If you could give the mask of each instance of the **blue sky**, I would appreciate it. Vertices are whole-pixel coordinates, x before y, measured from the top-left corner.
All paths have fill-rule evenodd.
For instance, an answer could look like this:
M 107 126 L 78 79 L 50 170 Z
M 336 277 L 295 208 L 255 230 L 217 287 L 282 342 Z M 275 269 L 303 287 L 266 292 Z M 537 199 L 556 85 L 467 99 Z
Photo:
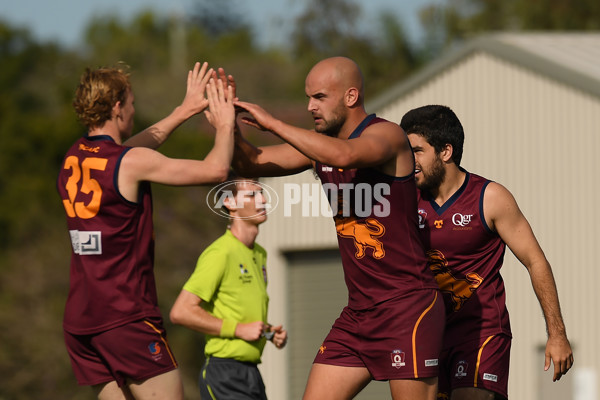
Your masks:
M 119 13 L 125 21 L 145 8 L 167 14 L 175 13 L 185 14 L 191 7 L 195 0 L 20 0 L 0 0 L 0 19 L 8 21 L 11 25 L 28 28 L 35 38 L 42 40 L 56 40 L 62 44 L 72 46 L 77 44 L 89 19 L 94 15 L 99 14 Z M 282 21 L 288 21 L 302 9 L 302 5 L 307 0 L 231 0 L 235 4 L 256 28 L 258 41 L 265 44 L 277 43 L 277 38 L 281 38 Z M 418 40 L 420 33 L 417 11 L 425 5 L 433 3 L 440 4 L 445 0 L 366 0 L 361 3 L 365 12 L 363 29 L 368 29 L 369 23 L 375 21 L 375 16 L 384 11 L 394 13 L 406 28 L 411 39 Z M 219 0 L 213 0 L 216 6 Z

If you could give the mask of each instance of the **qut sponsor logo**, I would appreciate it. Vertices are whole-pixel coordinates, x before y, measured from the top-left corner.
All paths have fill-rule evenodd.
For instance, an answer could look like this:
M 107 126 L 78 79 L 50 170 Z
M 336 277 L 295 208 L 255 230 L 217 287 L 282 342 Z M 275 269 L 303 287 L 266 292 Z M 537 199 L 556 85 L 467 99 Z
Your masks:
M 452 217 L 452 221 L 454 225 L 464 227 L 468 225 L 471 221 L 473 215 L 464 215 L 459 213 L 455 213 Z

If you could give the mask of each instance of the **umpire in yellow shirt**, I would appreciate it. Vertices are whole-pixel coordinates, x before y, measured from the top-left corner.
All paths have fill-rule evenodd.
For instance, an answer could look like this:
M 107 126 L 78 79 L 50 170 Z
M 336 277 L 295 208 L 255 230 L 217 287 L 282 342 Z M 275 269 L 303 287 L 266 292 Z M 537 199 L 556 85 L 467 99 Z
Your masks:
M 267 323 L 268 297 L 267 292 L 266 251 L 255 240 L 258 233 L 258 226 L 266 220 L 265 200 L 260 186 L 255 180 L 241 179 L 228 182 L 226 193 L 222 191 L 223 205 L 227 210 L 231 219 L 231 225 L 223 235 L 206 248 L 199 258 L 194 272 L 186 283 L 171 309 L 170 318 L 173 323 L 183 325 L 206 335 L 205 355 L 206 360 L 199 379 L 201 399 L 266 399 L 265 387 L 257 366 L 261 361 L 262 352 L 267 340 L 271 340 L 277 348 L 283 348 L 287 340 L 287 332 L 281 326 L 273 326 Z

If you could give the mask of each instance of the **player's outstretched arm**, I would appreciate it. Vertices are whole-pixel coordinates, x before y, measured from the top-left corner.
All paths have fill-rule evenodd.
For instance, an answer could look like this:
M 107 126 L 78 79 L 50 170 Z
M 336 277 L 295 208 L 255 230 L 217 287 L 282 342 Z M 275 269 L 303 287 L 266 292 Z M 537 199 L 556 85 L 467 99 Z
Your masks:
M 235 142 L 233 162 L 232 166 L 237 173 L 243 176 L 251 177 L 272 176 L 281 176 L 294 174 L 310 168 L 313 164 L 312 160 L 292 146 L 287 143 L 276 145 L 260 147 L 256 147 L 242 136 L 238 125 L 234 131 Z M 243 118 L 242 121 L 261 130 L 269 130 L 247 118 Z M 250 104 L 237 101 L 234 104 Z M 238 109 L 245 110 L 245 107 L 238 107 Z M 279 121 L 269 115 L 272 120 Z
M 347 140 L 329 136 L 313 131 L 292 126 L 276 119 L 258 105 L 244 102 L 235 102 L 236 106 L 242 108 L 251 114 L 251 118 L 245 117 L 241 121 L 258 129 L 272 132 L 288 143 L 311 160 L 320 162 L 330 166 L 342 168 L 355 168 L 379 166 L 395 158 L 400 148 L 404 147 L 408 149 L 407 141 L 400 127 L 395 124 L 388 122 L 376 124 L 367 128 L 361 136 L 352 140 Z
M 307 158 L 290 146 L 286 144 L 277 146 L 273 146 L 258 148 L 246 140 L 242 135 L 237 121 L 234 127 L 235 138 L 235 142 L 232 166 L 237 173 L 241 176 L 250 177 L 273 176 L 280 176 L 293 174 L 311 167 L 311 162 Z M 237 94 L 237 85 L 233 76 L 226 74 L 223 68 L 218 68 L 218 70 L 212 72 L 212 79 L 221 81 L 223 84 L 232 88 L 232 93 L 227 95 L 235 101 L 238 101 Z M 237 113 L 242 110 L 238 108 Z
M 208 101 L 204 94 L 207 83 L 210 78 L 213 74 L 213 70 L 208 68 L 208 63 L 202 63 L 196 62 L 192 71 L 188 71 L 187 86 L 186 94 L 182 102 L 170 115 L 127 140 L 124 144 L 128 146 L 137 147 L 147 147 L 152 149 L 156 149 L 165 142 L 173 131 L 180 125 L 192 116 L 205 110 L 208 106 Z
M 542 309 L 546 324 L 548 339 L 546 344 L 544 369 L 548 370 L 553 362 L 554 366 L 553 381 L 559 380 L 571 367 L 574 361 L 572 349 L 568 340 L 559 302 L 557 290 L 551 267 L 542 250 L 527 220 L 520 210 L 512 194 L 504 187 L 496 183 L 490 183 L 486 189 L 484 200 L 484 213 L 489 226 L 497 232 L 513 253 L 528 270 L 534 291 Z
M 143 147 L 135 147 L 128 151 L 123 158 L 118 180 L 119 190 L 124 197 L 131 201 L 137 201 L 137 189 L 140 181 L 146 181 L 176 186 L 198 185 L 223 182 L 227 178 L 233 152 L 233 130 L 235 113 L 232 101 L 226 98 L 225 91 L 221 82 L 217 81 L 217 85 L 211 84 L 207 93 L 209 99 L 211 120 L 217 130 L 214 147 L 204 160 L 190 160 L 169 158 L 154 150 Z
M 215 143 L 212 149 L 203 161 L 218 170 L 229 170 L 232 160 L 234 143 L 235 111 L 233 103 L 233 92 L 234 88 L 230 85 L 225 86 L 222 80 L 211 78 L 206 88 L 207 95 L 209 103 L 209 110 L 205 111 L 205 115 L 208 121 L 216 129 Z
M 237 128 L 235 132 L 235 139 L 234 154 L 232 164 L 233 169 L 241 176 L 250 177 L 265 177 L 282 176 L 294 174 L 312 167 L 312 161 L 290 145 L 286 143 L 276 145 L 257 147 L 245 139 Z

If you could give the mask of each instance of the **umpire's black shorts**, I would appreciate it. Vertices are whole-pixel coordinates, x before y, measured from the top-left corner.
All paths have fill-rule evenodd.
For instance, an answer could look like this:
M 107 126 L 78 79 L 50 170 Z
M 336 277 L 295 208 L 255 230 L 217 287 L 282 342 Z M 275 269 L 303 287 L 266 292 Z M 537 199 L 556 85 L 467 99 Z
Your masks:
M 200 374 L 199 383 L 200 392 L 202 400 L 267 400 L 263 379 L 255 363 L 243 362 L 232 359 L 213 357 L 208 357 Z

